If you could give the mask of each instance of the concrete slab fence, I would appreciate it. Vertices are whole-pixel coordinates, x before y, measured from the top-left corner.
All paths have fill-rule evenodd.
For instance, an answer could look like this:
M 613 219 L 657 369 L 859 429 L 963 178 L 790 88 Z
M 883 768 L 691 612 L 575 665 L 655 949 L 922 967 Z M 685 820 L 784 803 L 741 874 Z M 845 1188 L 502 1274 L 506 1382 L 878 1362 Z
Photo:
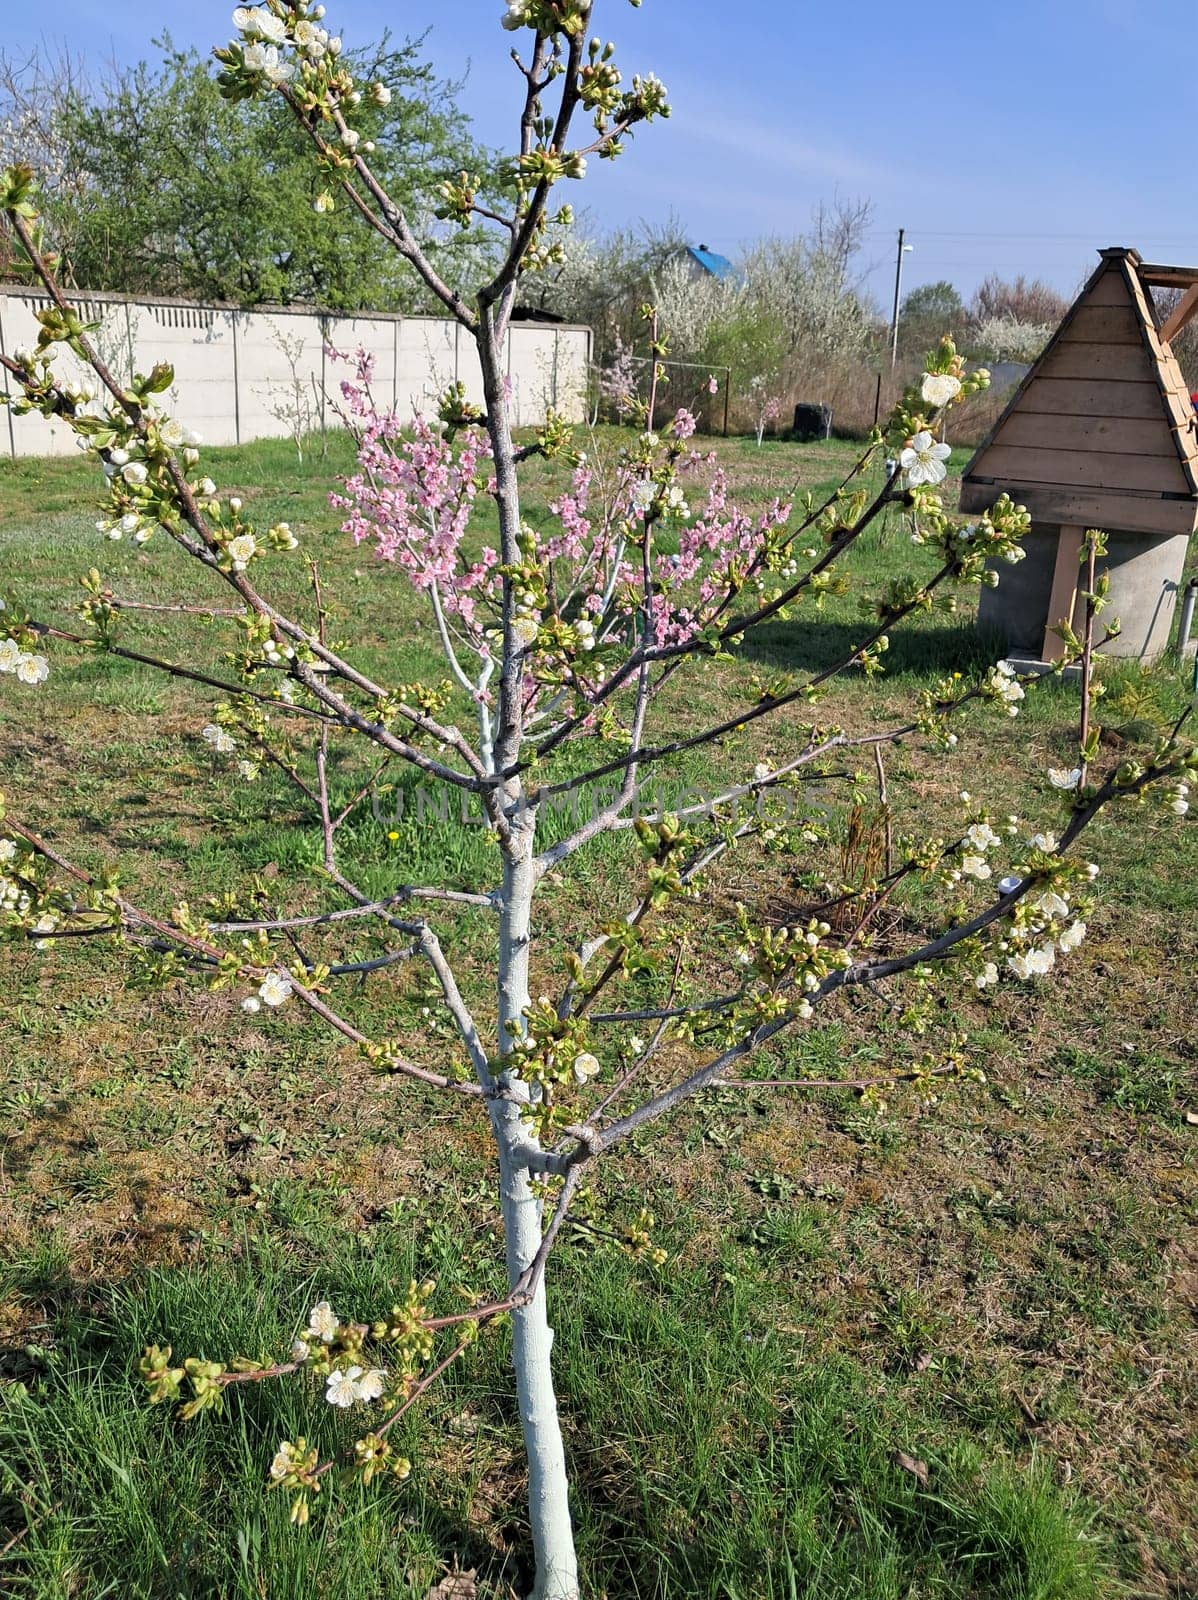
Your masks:
M 376 357 L 372 387 L 380 404 L 392 406 L 403 418 L 431 410 L 436 396 L 453 382 L 464 382 L 469 398 L 482 403 L 481 373 L 470 335 L 451 320 L 422 316 L 378 315 L 349 318 L 289 307 L 244 311 L 225 306 L 169 299 L 139 299 L 113 294 L 75 294 L 71 300 L 86 320 L 100 324 L 93 337 L 104 359 L 122 378 L 168 361 L 175 369 L 176 385 L 164 398 L 166 409 L 214 446 L 289 435 L 291 413 L 299 406 L 315 425 L 335 426 L 340 381 L 353 370 L 326 357 L 325 346 L 351 352 L 363 346 Z M 516 322 L 507 333 L 506 356 L 517 426 L 538 426 L 551 407 L 573 421 L 584 421 L 592 333 L 585 327 Z M 16 416 L 6 407 L 0 419 L 0 452 L 15 457 L 69 453 L 77 447 L 68 427 L 37 415 Z M 44 292 L 0 284 L 0 353 L 36 345 L 38 312 L 50 303 Z M 71 353 L 60 347 L 57 369 L 94 389 L 95 381 Z M 11 380 L 0 368 L 6 393 Z

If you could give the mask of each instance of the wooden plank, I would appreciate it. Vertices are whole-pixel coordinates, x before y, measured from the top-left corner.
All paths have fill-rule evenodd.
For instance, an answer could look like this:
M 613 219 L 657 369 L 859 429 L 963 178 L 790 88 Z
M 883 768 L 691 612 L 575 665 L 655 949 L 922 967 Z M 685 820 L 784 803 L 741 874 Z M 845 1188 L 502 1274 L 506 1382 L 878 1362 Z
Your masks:
M 1064 489 L 1058 486 L 1008 481 L 998 483 L 968 478 L 963 481 L 959 507 L 964 514 L 977 514 L 988 510 L 1004 490 L 1017 503 L 1027 506 L 1035 524 L 1043 522 L 1061 525 L 1071 523 L 1144 535 L 1146 539 L 1192 533 L 1198 525 L 1198 501 L 1191 498 L 1166 500 L 1136 494 Z
M 1071 624 L 1079 587 L 1080 569 L 1080 556 L 1084 533 L 1081 525 L 1063 525 L 1059 532 L 1056 561 L 1048 608 L 1042 656 L 1045 661 L 1058 660 L 1065 652 L 1064 642 L 1053 630 L 1055 625 L 1062 623 Z
M 1194 405 L 1188 394 L 1170 390 L 1162 398 L 1162 405 L 1175 431 L 1183 435 L 1185 452 L 1189 458 L 1193 460 L 1198 444 L 1198 417 L 1196 417 Z
M 1198 310 L 1198 283 L 1194 283 L 1185 293 L 1174 309 L 1165 319 L 1160 330 L 1161 342 L 1171 342 L 1186 326 Z
M 1100 452 L 1113 455 L 1128 454 L 1177 460 L 1178 448 L 1158 395 L 1154 397 L 1156 405 L 1156 418 L 1132 420 L 1122 417 L 1109 417 L 1032 414 L 1022 410 L 1012 415 L 995 436 L 995 446 L 1029 446 L 1055 450 Z
M 1104 490 L 1113 489 L 1158 493 L 1189 493 L 1190 485 L 1176 454 L 1169 458 L 1039 448 L 1022 445 L 1007 447 L 997 441 L 987 452 L 979 471 L 1002 482 L 1008 480 Z
M 1141 317 L 1129 301 L 1122 306 L 1096 305 L 1087 302 L 1079 306 L 1062 331 L 1061 338 L 1065 343 L 1088 342 L 1107 344 L 1139 345 L 1143 336 Z M 1108 272 L 1107 277 L 1115 275 Z
M 1049 348 L 1036 371 L 1037 377 L 1042 376 L 1074 379 L 1155 380 L 1154 361 L 1144 346 L 1067 342 L 1062 341 Z
M 1086 292 L 1084 299 L 1086 306 L 1110 306 L 1127 307 L 1132 303 L 1129 290 L 1122 273 L 1117 266 L 1112 265 L 1107 271 L 1103 272 Z
M 1125 381 L 1047 378 L 1037 376 L 1027 389 L 1019 405 L 1011 415 L 1035 414 L 1125 418 L 1129 420 L 1151 420 L 1162 416 L 1162 398 L 1158 385 L 1150 379 Z
M 1141 263 L 1137 268 L 1137 275 L 1141 282 L 1152 287 L 1169 287 L 1185 289 L 1198 282 L 1198 267 L 1180 267 Z
M 1127 265 L 1125 273 L 1133 303 L 1145 326 L 1157 332 L 1160 320 L 1157 314 L 1155 303 L 1139 276 Z M 1159 354 L 1159 337 L 1154 345 Z
M 1153 331 L 1145 335 L 1150 348 L 1154 350 L 1156 358 L 1153 365 L 1153 376 L 1160 385 L 1167 410 L 1178 427 L 1176 435 L 1183 473 L 1191 490 L 1198 494 L 1198 435 L 1194 433 L 1192 411 L 1184 378 L 1170 344 L 1162 341 L 1156 330 L 1155 312 L 1149 309 L 1146 291 L 1140 278 L 1128 269 L 1128 279 L 1135 302 Z

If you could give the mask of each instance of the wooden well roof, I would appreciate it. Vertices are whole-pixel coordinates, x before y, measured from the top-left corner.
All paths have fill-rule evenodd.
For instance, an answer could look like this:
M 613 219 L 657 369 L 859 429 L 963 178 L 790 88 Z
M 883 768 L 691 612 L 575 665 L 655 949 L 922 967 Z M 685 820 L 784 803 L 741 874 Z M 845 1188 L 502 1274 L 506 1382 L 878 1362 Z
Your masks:
M 1102 250 L 1100 264 L 964 472 L 960 506 L 966 512 L 985 510 L 1003 490 L 1028 507 L 1034 521 L 1161 535 L 1192 532 L 1198 523 L 1198 419 L 1168 340 L 1198 309 L 1198 269 L 1145 265 L 1136 251 L 1122 248 Z M 1183 300 L 1163 325 L 1149 292 L 1153 286 L 1183 288 Z

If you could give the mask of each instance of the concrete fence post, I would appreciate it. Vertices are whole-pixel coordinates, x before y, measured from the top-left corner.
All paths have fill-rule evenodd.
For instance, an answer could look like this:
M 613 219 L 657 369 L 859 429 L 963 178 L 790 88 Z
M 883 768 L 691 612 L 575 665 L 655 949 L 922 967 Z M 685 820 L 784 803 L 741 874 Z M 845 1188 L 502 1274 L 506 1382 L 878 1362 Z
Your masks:
M 232 332 L 233 382 L 235 438 L 237 444 L 241 444 L 241 405 L 239 359 L 238 326 L 239 311 L 233 310 L 231 314 Z

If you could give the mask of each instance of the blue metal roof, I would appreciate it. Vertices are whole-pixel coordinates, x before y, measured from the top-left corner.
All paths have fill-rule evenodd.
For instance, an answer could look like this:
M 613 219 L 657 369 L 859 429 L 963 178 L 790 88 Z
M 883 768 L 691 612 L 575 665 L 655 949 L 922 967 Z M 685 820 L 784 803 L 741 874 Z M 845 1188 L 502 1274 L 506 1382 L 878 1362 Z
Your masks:
M 686 249 L 690 257 L 706 272 L 713 277 L 720 280 L 738 276 L 736 269 L 730 260 L 701 246 L 699 247 L 690 246 Z

